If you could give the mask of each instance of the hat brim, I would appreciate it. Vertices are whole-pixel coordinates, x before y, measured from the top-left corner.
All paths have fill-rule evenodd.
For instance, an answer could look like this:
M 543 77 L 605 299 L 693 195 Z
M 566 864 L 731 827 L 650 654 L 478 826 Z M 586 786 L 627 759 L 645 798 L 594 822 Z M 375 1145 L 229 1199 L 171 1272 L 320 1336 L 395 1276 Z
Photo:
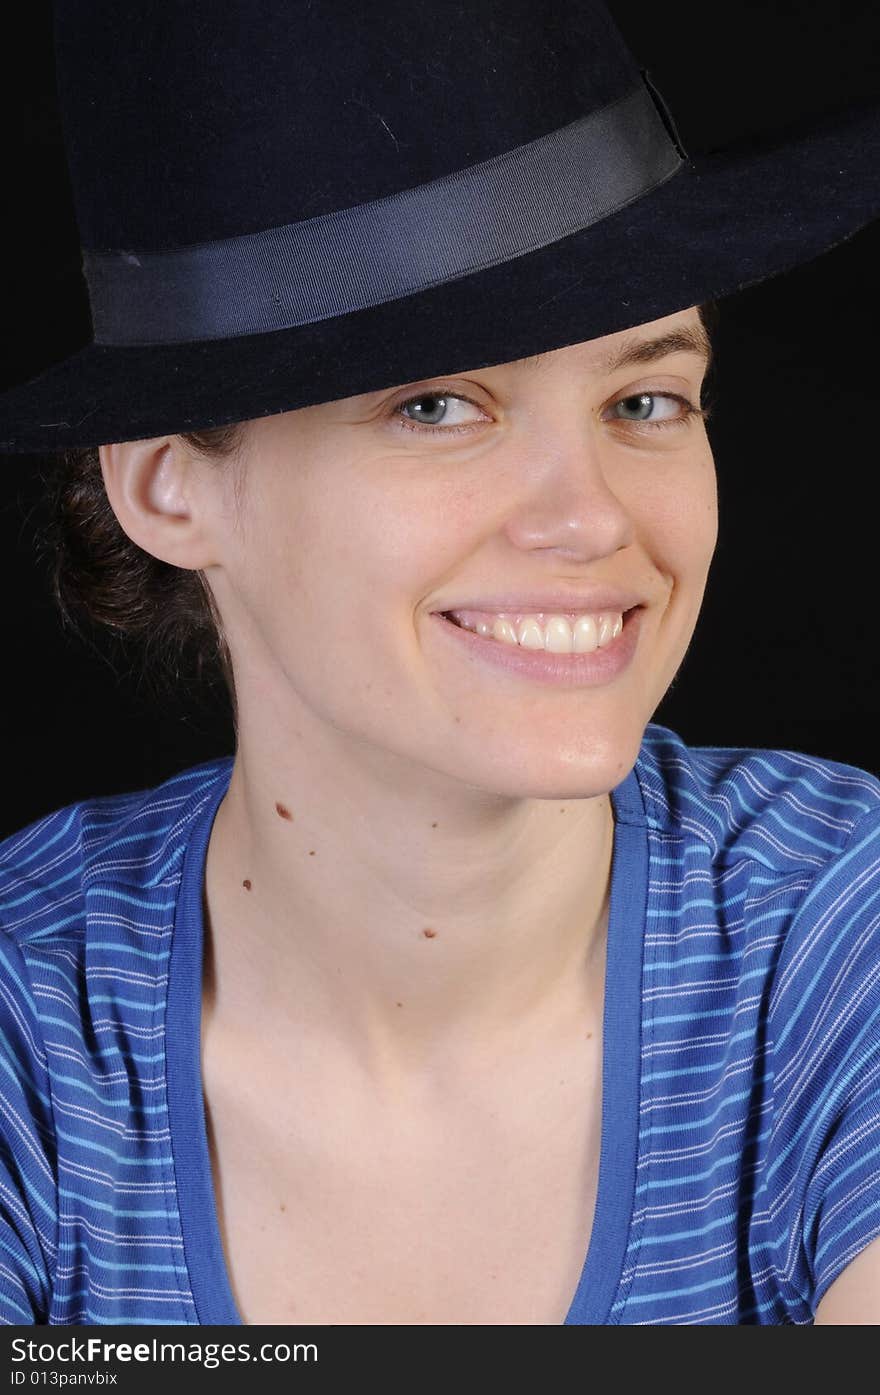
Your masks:
M 167 346 L 112 347 L 92 344 L 0 397 L 0 453 L 35 453 L 205 429 L 442 375 L 488 367 L 618 332 L 730 294 L 805 263 L 843 242 L 880 215 L 880 107 L 873 105 L 792 125 L 773 137 L 753 138 L 689 159 L 672 178 L 608 218 L 536 251 L 429 289 L 342 317 L 259 335 Z

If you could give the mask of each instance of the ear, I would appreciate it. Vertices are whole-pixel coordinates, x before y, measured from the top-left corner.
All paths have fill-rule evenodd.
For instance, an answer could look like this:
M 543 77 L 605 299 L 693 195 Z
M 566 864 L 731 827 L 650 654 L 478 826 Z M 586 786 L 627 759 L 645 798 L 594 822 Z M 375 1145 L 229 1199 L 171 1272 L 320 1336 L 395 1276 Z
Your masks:
M 210 535 L 211 499 L 210 476 L 204 468 L 199 470 L 180 438 L 166 436 L 99 446 L 99 456 L 104 483 L 110 504 L 124 532 L 143 550 L 172 565 L 187 569 L 204 569 L 216 561 Z

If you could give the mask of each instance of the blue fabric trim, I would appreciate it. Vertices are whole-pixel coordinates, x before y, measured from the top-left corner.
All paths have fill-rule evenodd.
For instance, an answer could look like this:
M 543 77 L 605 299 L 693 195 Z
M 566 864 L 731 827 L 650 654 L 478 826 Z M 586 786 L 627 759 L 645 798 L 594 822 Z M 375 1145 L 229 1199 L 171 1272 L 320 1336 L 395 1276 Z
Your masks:
M 606 1325 L 621 1278 L 634 1201 L 637 1168 L 639 1071 L 641 1058 L 641 979 L 648 883 L 647 813 L 635 767 L 611 795 L 615 819 L 614 847 L 612 860 L 603 1026 L 602 1104 L 602 1133 L 596 1205 L 586 1258 L 564 1325 Z
M 199 1325 L 243 1325 L 231 1290 L 218 1222 L 207 1135 L 201 1065 L 201 1027 L 203 960 L 203 922 L 202 899 L 208 842 L 216 813 L 231 780 L 232 758 L 191 825 L 183 866 L 170 960 L 166 1028 L 166 1064 L 170 1129 L 185 1257 Z

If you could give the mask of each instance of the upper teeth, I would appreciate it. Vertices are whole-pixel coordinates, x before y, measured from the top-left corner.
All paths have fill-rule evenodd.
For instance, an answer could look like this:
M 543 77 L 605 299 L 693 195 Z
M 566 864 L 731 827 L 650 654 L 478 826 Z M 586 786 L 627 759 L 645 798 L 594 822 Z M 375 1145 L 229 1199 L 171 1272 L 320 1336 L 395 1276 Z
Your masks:
M 594 616 L 585 614 L 581 616 L 554 614 L 515 615 L 503 612 L 495 615 L 483 612 L 459 610 L 448 612 L 462 627 L 507 643 L 535 649 L 540 648 L 559 653 L 588 653 L 611 642 L 621 631 L 623 624 L 622 612 L 605 612 Z

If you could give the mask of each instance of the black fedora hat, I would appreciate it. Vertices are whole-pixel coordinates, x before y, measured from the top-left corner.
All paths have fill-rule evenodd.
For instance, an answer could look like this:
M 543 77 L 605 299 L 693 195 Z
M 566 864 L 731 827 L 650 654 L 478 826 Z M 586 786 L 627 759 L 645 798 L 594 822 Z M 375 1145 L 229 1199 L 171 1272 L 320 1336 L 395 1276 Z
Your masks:
M 91 344 L 0 398 L 0 453 L 45 451 L 203 429 L 443 374 L 489 366 L 613 333 L 737 291 L 814 258 L 880 216 L 880 108 L 867 104 L 690 159 L 657 88 L 633 57 L 603 3 L 590 0 L 473 0 L 468 6 L 385 0 L 366 5 L 343 0 L 165 0 L 159 5 L 123 0 L 55 0 L 55 38 L 59 105 L 93 324 Z

